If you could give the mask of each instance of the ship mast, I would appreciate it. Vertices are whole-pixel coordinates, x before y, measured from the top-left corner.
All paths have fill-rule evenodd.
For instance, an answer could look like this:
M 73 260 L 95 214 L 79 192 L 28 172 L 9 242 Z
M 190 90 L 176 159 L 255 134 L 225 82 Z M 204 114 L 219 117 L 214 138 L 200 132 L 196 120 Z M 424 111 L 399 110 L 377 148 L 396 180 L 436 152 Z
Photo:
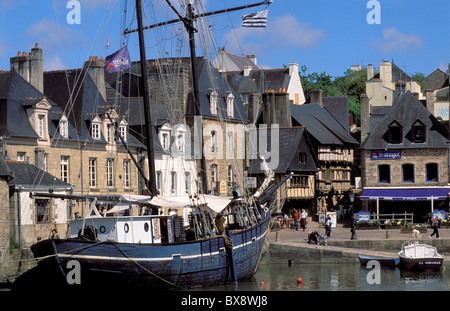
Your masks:
M 143 29 L 142 24 L 141 0 L 136 0 L 136 5 L 138 25 L 138 29 L 132 30 L 125 30 L 123 34 L 127 34 L 139 31 L 139 38 L 141 57 L 141 67 L 144 85 L 144 87 L 147 93 L 144 93 L 144 104 L 146 99 L 148 100 L 148 91 L 146 63 L 144 42 L 142 30 L 150 29 L 171 24 L 178 22 L 183 22 L 189 36 L 192 83 L 193 91 L 192 93 L 194 106 L 195 115 L 200 118 L 202 117 L 199 100 L 198 78 L 195 65 L 196 58 L 195 45 L 195 32 L 198 32 L 194 26 L 194 21 L 198 18 L 240 10 L 258 6 L 271 4 L 274 0 L 266 0 L 262 2 L 222 10 L 199 14 L 195 14 L 192 0 L 187 0 L 187 10 L 186 17 L 183 17 L 174 7 L 169 0 L 165 0 L 170 7 L 177 15 L 178 19 L 147 26 Z M 201 170 L 202 190 L 204 194 L 208 194 L 208 188 L 206 174 L 206 160 L 204 155 L 202 153 L 201 160 Z M 201 140 L 199 145 L 203 147 L 202 123 L 199 128 L 198 138 Z M 153 173 L 149 173 L 150 183 L 154 183 L 155 172 L 153 166 Z M 149 110 L 147 114 L 151 114 Z M 153 152 L 153 146 L 151 146 L 152 150 Z M 147 141 L 149 136 L 147 135 Z M 149 163 L 151 163 L 149 158 Z
M 145 44 L 143 32 L 142 17 L 142 7 L 141 0 L 136 0 L 136 10 L 137 18 L 140 55 L 141 79 L 140 78 L 141 88 L 143 91 L 144 115 L 146 136 L 146 142 L 148 161 L 148 171 L 149 177 L 147 181 L 147 188 L 151 195 L 153 197 L 157 195 L 156 183 L 155 164 L 153 140 L 153 126 L 151 117 L 150 102 L 150 95 L 148 85 L 147 63 L 145 49 Z

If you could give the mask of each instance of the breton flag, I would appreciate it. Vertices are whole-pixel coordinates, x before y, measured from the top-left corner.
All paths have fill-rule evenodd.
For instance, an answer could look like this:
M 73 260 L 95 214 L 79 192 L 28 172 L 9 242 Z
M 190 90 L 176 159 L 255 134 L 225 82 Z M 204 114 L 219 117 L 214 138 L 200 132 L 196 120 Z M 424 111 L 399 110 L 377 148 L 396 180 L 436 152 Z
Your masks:
M 264 10 L 259 12 L 246 15 L 245 14 L 242 18 L 243 22 L 242 26 L 245 27 L 250 27 L 265 28 L 266 26 L 267 20 L 268 10 Z
M 123 70 L 129 69 L 131 66 L 131 62 L 128 50 L 126 46 L 124 46 L 119 50 L 112 54 L 107 56 L 105 59 L 105 63 L 106 69 L 109 73 L 114 73 Z

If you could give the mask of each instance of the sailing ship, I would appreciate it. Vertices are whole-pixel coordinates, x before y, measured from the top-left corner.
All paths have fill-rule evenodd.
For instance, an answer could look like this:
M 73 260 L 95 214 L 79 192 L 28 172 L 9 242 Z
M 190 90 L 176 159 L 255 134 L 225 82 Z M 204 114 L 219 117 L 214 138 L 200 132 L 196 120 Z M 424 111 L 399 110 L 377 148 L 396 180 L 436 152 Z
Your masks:
M 134 216 L 108 216 L 100 213 L 96 207 L 96 197 L 89 197 L 90 207 L 87 216 L 70 221 L 70 237 L 62 239 L 45 239 L 31 246 L 31 250 L 38 262 L 38 266 L 25 274 L 32 277 L 37 274 L 44 277 L 46 281 L 57 282 L 62 285 L 71 284 L 70 279 L 74 265 L 79 265 L 81 270 L 82 285 L 93 286 L 115 282 L 122 284 L 151 286 L 159 288 L 184 288 L 213 285 L 250 278 L 254 275 L 260 260 L 269 225 L 271 214 L 278 202 L 272 198 L 277 195 L 277 191 L 292 175 L 287 176 L 278 183 L 274 182 L 274 174 L 263 159 L 265 166 L 266 178 L 260 187 L 253 195 L 240 197 L 235 191 L 233 198 L 207 195 L 205 167 L 202 160 L 202 194 L 188 196 L 190 204 L 186 205 L 186 197 L 179 200 L 158 196 L 155 184 L 151 115 L 149 101 L 146 61 L 143 33 L 141 0 L 136 0 L 136 8 L 140 48 L 144 110 L 145 121 L 147 125 L 146 137 L 149 165 L 148 180 L 142 172 L 150 196 L 124 195 L 111 212 L 117 212 L 138 206 L 145 210 L 154 210 L 146 215 Z M 194 19 L 208 14 L 194 14 L 192 5 L 188 4 L 187 16 L 183 17 L 166 1 L 177 14 L 189 33 L 192 71 L 193 101 L 198 100 L 198 88 L 195 68 Z M 176 214 L 161 215 L 157 211 L 159 207 L 173 207 L 191 211 L 183 216 Z M 88 198 L 77 195 L 63 195 L 51 193 L 29 193 L 33 197 L 58 197 L 78 200 Z M 272 3 L 265 1 L 256 4 L 235 8 L 236 10 L 253 6 Z M 197 114 L 200 114 L 199 107 L 195 105 Z

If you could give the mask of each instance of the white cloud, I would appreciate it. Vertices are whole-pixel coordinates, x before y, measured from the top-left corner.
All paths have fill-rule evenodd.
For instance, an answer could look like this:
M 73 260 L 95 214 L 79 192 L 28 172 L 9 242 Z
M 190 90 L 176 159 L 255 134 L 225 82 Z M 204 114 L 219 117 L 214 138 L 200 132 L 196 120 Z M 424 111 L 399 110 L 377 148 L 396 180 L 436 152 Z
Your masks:
M 383 39 L 371 39 L 371 45 L 375 48 L 387 53 L 394 52 L 398 52 L 405 51 L 412 48 L 419 48 L 422 46 L 423 40 L 421 37 L 413 34 L 405 34 L 395 28 L 395 27 L 383 29 Z
M 63 48 L 68 48 L 79 45 L 82 40 L 82 36 L 75 30 L 71 28 L 66 24 L 59 24 L 55 21 L 50 20 L 46 19 L 42 19 L 42 20 L 34 24 L 29 27 L 26 33 L 27 36 L 32 39 L 39 44 L 42 48 L 53 49 L 62 47 Z
M 266 52 L 270 52 L 275 49 L 298 48 L 312 48 L 320 45 L 325 37 L 324 31 L 320 29 L 316 29 L 312 28 L 310 23 L 298 21 L 294 15 L 284 15 L 271 20 L 269 14 L 266 28 L 251 28 L 241 27 L 227 33 L 222 38 L 228 52 L 240 54 L 253 54 L 262 55 Z
M 53 55 L 55 56 L 48 57 L 45 59 L 44 60 L 44 71 L 61 70 L 66 68 L 65 64 L 62 61 L 60 55 Z

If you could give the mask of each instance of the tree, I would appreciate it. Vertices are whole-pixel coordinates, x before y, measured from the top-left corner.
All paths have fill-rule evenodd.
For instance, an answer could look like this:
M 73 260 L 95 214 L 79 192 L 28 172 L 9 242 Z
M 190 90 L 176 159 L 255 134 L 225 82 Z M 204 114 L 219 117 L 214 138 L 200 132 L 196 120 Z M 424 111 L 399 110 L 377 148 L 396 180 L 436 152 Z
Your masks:
M 360 118 L 360 95 L 366 92 L 366 81 L 367 73 L 365 68 L 359 71 L 353 71 L 349 69 L 341 76 L 334 78 L 324 72 L 320 73 L 312 72 L 314 73 L 307 73 L 307 69 L 306 65 L 301 66 L 301 71 L 300 75 L 307 102 L 310 98 L 310 91 L 314 89 L 321 89 L 323 96 L 347 96 L 349 100 L 349 111 L 353 116 L 356 122 L 358 123 Z

